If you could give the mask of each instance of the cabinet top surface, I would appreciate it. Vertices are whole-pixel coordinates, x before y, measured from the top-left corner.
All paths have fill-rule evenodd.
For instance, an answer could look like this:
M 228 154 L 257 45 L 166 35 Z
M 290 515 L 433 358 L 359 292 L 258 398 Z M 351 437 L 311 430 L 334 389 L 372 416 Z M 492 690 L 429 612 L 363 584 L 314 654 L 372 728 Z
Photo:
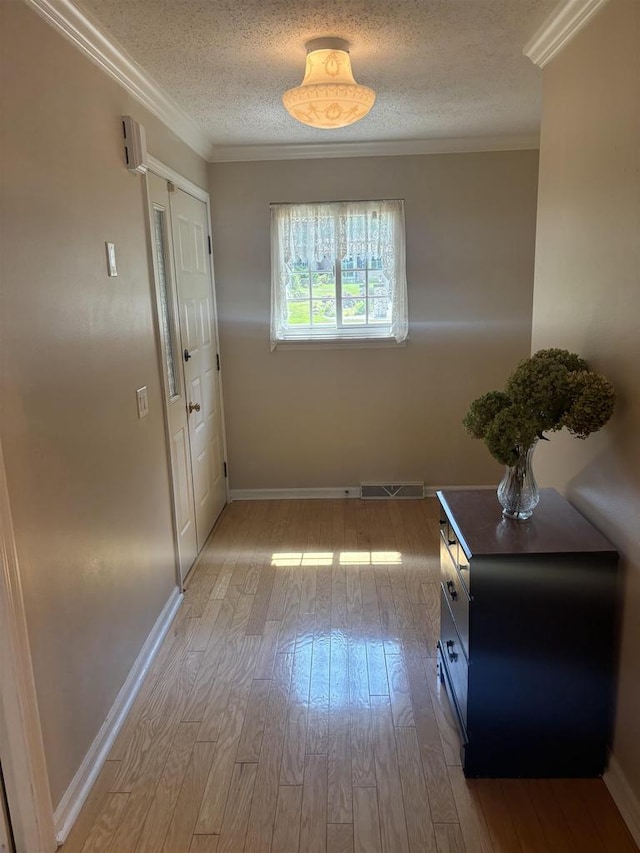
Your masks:
M 602 535 L 569 503 L 554 489 L 541 489 L 539 503 L 531 519 L 525 522 L 502 518 L 500 505 L 493 489 L 453 490 L 438 491 L 438 497 L 468 557 L 498 555 L 569 553 L 616 553 L 611 543 Z

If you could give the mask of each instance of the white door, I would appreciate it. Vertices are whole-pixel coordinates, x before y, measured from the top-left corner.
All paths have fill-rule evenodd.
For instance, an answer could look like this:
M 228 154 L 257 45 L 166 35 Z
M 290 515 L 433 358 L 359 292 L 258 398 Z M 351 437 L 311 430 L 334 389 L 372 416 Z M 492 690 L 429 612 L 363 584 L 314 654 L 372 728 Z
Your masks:
M 226 502 L 226 491 L 222 411 L 215 309 L 211 263 L 207 204 L 150 172 L 147 176 L 158 318 L 162 356 L 174 497 L 174 512 L 181 579 L 184 579 Z
M 212 273 L 209 256 L 210 246 L 207 207 L 205 203 L 177 188 L 170 194 L 177 290 L 188 418 L 196 525 L 197 545 L 201 549 L 226 502 L 226 494 L 222 410 Z
M 180 575 L 183 580 L 197 556 L 198 548 L 186 396 L 182 364 L 182 351 L 180 339 L 179 316 L 175 284 L 170 205 L 170 197 L 166 181 L 150 173 L 147 179 L 150 209 L 154 272 L 165 390 L 165 397 L 173 486 L 173 500 Z

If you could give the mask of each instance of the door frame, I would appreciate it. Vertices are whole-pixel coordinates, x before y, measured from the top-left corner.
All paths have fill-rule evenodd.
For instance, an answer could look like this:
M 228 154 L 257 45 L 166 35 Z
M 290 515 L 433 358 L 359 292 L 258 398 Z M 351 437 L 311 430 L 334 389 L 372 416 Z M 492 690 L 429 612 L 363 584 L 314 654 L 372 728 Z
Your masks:
M 57 848 L 53 811 L 30 650 L 18 559 L 11 513 L 2 447 L 0 443 L 0 673 L 0 751 L 12 828 L 18 850 L 27 850 L 39 853 L 50 853 Z
M 175 497 L 175 478 L 171 453 L 171 440 L 168 405 L 167 361 L 164 340 L 160 328 L 161 321 L 155 255 L 153 248 L 153 218 L 151 197 L 146 173 L 143 178 L 143 187 L 146 210 L 148 250 L 154 308 L 154 324 L 157 343 L 162 389 L 163 415 L 165 430 L 165 441 L 171 488 L 171 501 L 177 584 L 182 592 L 185 579 L 181 575 L 178 545 L 177 512 Z M 192 196 L 206 205 L 208 227 L 211 231 L 211 214 L 209 193 L 153 156 L 148 154 L 147 161 L 148 171 L 172 184 L 177 188 Z M 214 315 L 214 329 L 216 352 L 220 354 L 220 347 L 213 253 L 208 255 Z M 220 368 L 218 379 L 219 385 L 219 401 L 221 417 L 222 442 L 223 458 L 227 460 L 227 450 L 222 373 Z M 172 301 L 176 300 L 176 286 L 175 277 L 172 273 L 167 282 L 170 287 Z M 226 502 L 229 503 L 229 480 L 225 477 L 225 490 Z M 182 363 L 180 359 L 181 370 L 183 371 Z

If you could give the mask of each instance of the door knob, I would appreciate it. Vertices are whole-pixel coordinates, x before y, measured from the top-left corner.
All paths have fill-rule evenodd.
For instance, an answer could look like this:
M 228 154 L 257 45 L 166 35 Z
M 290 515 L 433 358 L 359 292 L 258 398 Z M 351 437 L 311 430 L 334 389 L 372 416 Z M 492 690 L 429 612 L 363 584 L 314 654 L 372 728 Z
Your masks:
M 447 580 L 446 585 L 451 598 L 455 602 L 457 599 L 457 591 L 454 582 L 451 580 Z
M 455 663 L 458 658 L 458 654 L 453 651 L 455 643 L 451 639 L 446 642 L 446 647 L 448 656 L 451 663 Z
M 184 361 L 187 362 L 191 357 L 191 355 L 188 349 L 185 348 L 184 351 L 183 356 L 184 354 Z
M 188 406 L 188 410 L 190 414 L 194 411 L 198 412 L 202 409 L 199 403 L 193 403 L 189 402 Z

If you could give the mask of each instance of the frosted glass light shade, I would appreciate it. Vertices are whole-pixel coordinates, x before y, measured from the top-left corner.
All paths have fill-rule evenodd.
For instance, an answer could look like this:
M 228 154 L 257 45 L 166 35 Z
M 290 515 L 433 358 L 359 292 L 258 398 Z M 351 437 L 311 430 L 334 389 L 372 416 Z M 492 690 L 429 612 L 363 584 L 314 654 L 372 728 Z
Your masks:
M 376 96 L 374 91 L 368 87 L 357 84 L 353 76 L 349 54 L 346 49 L 338 47 L 328 47 L 317 49 L 309 49 L 306 60 L 305 76 L 301 85 L 284 93 L 282 103 L 295 120 L 313 127 L 328 129 L 343 127 L 360 120 L 369 112 L 375 101 Z M 332 39 L 333 43 L 347 44 L 340 40 Z M 309 42 L 308 49 L 313 46 L 315 42 Z

